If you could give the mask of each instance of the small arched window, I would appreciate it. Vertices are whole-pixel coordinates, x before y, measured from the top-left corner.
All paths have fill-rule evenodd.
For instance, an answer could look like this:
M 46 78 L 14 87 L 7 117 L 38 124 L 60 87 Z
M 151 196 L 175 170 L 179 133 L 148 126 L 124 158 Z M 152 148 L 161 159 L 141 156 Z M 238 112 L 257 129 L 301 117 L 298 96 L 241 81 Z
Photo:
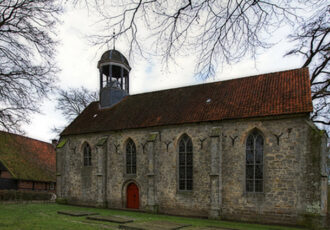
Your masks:
M 129 139 L 126 146 L 126 173 L 129 174 L 136 174 L 136 148 L 134 143 L 132 139 Z
M 179 142 L 179 190 L 192 190 L 193 188 L 193 147 L 191 138 L 184 134 L 181 138 Z
M 263 192 L 263 152 L 264 140 L 261 134 L 256 130 L 254 130 L 248 137 L 246 143 L 246 192 Z
M 84 166 L 91 166 L 92 164 L 91 148 L 89 144 L 87 143 L 86 142 L 83 148 L 84 158 Z

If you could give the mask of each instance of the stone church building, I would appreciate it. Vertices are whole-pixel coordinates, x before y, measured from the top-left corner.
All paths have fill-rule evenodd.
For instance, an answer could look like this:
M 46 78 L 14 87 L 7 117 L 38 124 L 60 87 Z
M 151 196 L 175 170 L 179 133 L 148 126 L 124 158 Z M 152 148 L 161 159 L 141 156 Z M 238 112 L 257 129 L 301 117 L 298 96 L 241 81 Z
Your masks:
M 126 58 L 118 50 L 109 50 L 103 54 L 98 64 L 100 85 L 100 100 L 92 103 L 63 131 L 57 149 L 57 195 L 71 204 L 107 207 L 117 209 L 132 209 L 170 214 L 273 223 L 298 223 L 301 217 L 309 213 L 323 216 L 327 211 L 327 177 L 325 169 L 325 134 L 317 129 L 308 118 L 313 109 L 308 69 L 304 68 L 178 88 L 133 95 L 129 95 L 129 73 L 131 69 Z

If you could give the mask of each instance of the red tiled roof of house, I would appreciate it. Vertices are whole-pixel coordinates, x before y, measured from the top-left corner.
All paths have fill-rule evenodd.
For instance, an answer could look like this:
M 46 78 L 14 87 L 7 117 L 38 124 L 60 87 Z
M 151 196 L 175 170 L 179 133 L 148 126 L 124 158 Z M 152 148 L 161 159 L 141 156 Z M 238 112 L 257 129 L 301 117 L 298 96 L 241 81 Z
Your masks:
M 6 132 L 0 131 L 0 161 L 9 171 L 15 179 L 38 181 L 51 182 L 56 182 L 56 154 L 54 148 L 51 144 L 44 142 L 19 135 L 14 134 Z
M 109 108 L 100 109 L 98 102 L 93 102 L 62 132 L 62 136 L 66 135 L 99 132 L 166 125 L 175 125 L 179 124 L 230 119 L 271 116 L 276 115 L 303 113 L 307 113 L 313 111 L 308 68 L 297 69 L 242 78 L 198 85 L 139 94 L 127 96 L 119 103 Z

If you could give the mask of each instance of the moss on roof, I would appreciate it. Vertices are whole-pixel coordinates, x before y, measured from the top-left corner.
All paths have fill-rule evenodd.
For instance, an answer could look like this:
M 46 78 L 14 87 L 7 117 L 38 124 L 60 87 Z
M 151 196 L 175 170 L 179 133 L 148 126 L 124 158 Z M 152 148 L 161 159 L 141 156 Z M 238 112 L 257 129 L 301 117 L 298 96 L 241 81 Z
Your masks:
M 102 138 L 98 141 L 96 145 L 99 146 L 103 146 L 106 142 L 108 137 L 104 137 Z
M 4 166 L 5 166 L 15 179 L 41 181 L 56 182 L 56 171 L 55 162 L 56 154 L 54 149 L 51 144 L 33 139 L 18 135 L 0 131 L 0 160 Z
M 67 140 L 66 139 L 62 139 L 58 144 L 56 147 L 57 148 L 61 148 L 66 144 Z
M 151 142 L 156 140 L 158 133 L 159 132 L 151 132 L 153 133 L 149 133 L 149 135 L 147 141 Z

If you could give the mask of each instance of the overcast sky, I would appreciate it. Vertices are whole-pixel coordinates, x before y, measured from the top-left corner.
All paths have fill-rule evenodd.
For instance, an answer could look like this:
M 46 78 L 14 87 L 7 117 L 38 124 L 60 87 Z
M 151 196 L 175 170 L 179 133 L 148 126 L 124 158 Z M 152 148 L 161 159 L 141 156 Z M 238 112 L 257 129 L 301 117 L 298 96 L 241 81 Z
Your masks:
M 62 18 L 63 23 L 59 27 L 57 33 L 61 44 L 58 48 L 57 62 L 62 71 L 58 74 L 58 86 L 65 89 L 72 87 L 79 87 L 83 86 L 92 90 L 98 90 L 98 76 L 97 63 L 103 52 L 107 51 L 107 44 L 102 48 L 90 45 L 86 36 L 97 32 L 97 25 L 93 22 L 96 20 L 91 13 L 81 9 L 71 9 L 66 11 Z M 174 88 L 196 84 L 203 84 L 204 82 L 194 76 L 193 60 L 188 56 L 176 59 L 177 65 L 173 65 L 169 66 L 169 70 L 165 70 L 158 59 L 146 60 L 136 58 L 133 60 L 129 60 L 132 68 L 130 75 L 130 93 L 135 94 L 163 89 Z M 279 71 L 301 67 L 303 61 L 296 57 L 282 57 L 290 48 L 292 44 L 288 43 L 286 37 L 291 29 L 289 28 L 280 28 L 273 37 L 274 46 L 270 49 L 264 51 L 260 51 L 256 60 L 246 58 L 239 63 L 230 66 L 226 65 L 221 70 L 217 71 L 215 78 L 209 79 L 208 82 L 244 77 L 259 74 Z M 57 136 L 51 132 L 51 128 L 67 125 L 67 123 L 59 111 L 55 111 L 55 101 L 56 95 L 52 95 L 47 99 L 45 99 L 42 108 L 41 106 L 42 114 L 36 114 L 31 117 L 31 124 L 25 126 L 26 136 L 48 142 Z M 116 49 L 123 53 L 127 58 L 126 47 L 124 43 L 116 42 Z M 113 44 L 108 44 L 111 49 Z

